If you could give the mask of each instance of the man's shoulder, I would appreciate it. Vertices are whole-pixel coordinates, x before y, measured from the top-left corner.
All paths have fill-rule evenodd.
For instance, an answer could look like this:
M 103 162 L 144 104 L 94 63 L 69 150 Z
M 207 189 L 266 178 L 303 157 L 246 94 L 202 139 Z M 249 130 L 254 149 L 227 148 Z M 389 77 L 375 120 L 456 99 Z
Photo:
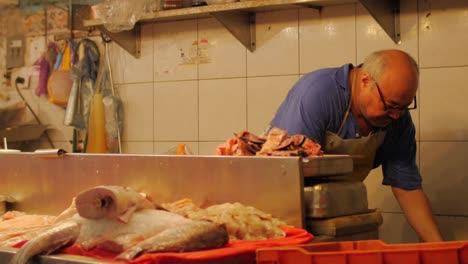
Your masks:
M 337 67 L 333 68 L 326 68 L 318 69 L 308 73 L 303 76 L 303 79 L 318 79 L 323 80 L 324 77 L 332 77 L 329 79 L 333 79 L 337 72 L 341 67 Z
M 346 77 L 344 73 L 345 72 L 347 73 L 352 65 L 350 64 L 346 64 L 339 67 L 329 68 L 324 68 L 313 71 L 306 74 L 300 79 L 298 83 L 302 85 L 309 86 L 313 86 L 319 89 L 328 89 L 330 86 L 335 87 L 340 87 L 342 83 L 346 82 Z
M 310 88 L 313 88 L 316 92 L 317 89 L 322 90 L 334 85 L 335 81 L 334 80 L 334 72 L 336 72 L 336 68 L 328 68 L 326 69 L 322 69 L 311 72 L 304 75 L 300 79 L 296 84 L 296 89 L 303 89 L 308 91 L 313 92 Z

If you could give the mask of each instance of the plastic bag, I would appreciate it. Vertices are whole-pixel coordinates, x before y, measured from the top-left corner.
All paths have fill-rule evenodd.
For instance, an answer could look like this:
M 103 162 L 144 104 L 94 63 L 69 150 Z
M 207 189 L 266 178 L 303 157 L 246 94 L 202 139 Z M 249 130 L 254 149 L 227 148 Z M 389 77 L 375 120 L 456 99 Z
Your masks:
M 164 154 L 169 155 L 193 155 L 193 154 L 191 150 L 186 144 L 182 143 L 181 143 L 176 146 L 174 146 L 167 150 Z
M 106 0 L 98 4 L 92 6 L 92 10 L 94 11 L 94 17 L 102 21 L 106 29 L 112 32 L 118 32 L 132 29 L 136 23 L 145 13 L 149 13 L 158 9 L 157 5 L 158 1 L 152 0 Z

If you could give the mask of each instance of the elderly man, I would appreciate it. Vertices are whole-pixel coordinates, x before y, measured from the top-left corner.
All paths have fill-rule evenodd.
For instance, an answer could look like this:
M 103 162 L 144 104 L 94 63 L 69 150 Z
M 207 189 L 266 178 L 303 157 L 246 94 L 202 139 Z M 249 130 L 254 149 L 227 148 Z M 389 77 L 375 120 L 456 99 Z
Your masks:
M 422 189 L 421 178 L 415 159 L 416 153 L 415 128 L 408 110 L 417 108 L 416 95 L 419 79 L 419 69 L 413 58 L 406 53 L 398 50 L 385 50 L 370 54 L 359 67 L 347 64 L 339 68 L 332 68 L 317 70 L 306 75 L 297 82 L 277 111 L 270 125 L 284 129 L 290 134 L 304 134 L 320 143 L 323 147 L 326 154 L 350 154 L 354 159 L 355 169 L 350 179 L 363 181 L 372 169 L 382 165 L 384 186 L 389 184 L 408 221 L 423 241 L 429 242 L 442 241 L 441 236 L 436 225 L 426 196 Z

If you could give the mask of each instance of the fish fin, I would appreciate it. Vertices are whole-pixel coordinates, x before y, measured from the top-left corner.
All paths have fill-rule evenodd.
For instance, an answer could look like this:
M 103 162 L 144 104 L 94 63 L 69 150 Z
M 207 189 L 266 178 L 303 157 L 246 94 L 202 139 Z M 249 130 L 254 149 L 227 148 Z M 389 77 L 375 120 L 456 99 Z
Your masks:
M 205 221 L 194 221 L 189 223 L 172 227 L 165 230 L 160 233 L 145 240 L 128 249 L 116 257 L 118 259 L 127 260 L 131 260 L 141 253 L 144 252 L 181 252 L 192 251 L 222 247 L 227 243 L 229 239 L 225 225 L 220 225 Z
M 136 206 L 132 206 L 127 209 L 122 215 L 118 216 L 117 220 L 121 222 L 126 224 L 128 223 L 130 218 L 135 211 L 136 211 L 137 207 Z

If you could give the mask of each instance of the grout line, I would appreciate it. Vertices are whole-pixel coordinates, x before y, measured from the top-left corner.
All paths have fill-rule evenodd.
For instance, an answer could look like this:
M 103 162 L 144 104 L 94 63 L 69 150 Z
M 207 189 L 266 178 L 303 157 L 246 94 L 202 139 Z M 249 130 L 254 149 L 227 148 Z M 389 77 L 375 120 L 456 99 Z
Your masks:
M 153 83 L 152 95 L 152 99 L 153 105 L 152 103 L 153 112 L 152 110 L 153 118 L 153 124 L 152 128 L 153 132 L 152 134 L 153 148 L 153 154 L 155 151 L 154 142 L 156 142 L 156 135 L 155 137 L 156 132 L 156 128 L 157 124 L 156 119 L 156 112 L 155 114 L 156 108 L 157 110 L 155 103 L 156 105 L 157 100 L 156 98 L 157 94 L 156 92 L 157 86 L 156 88 L 156 83 Z
M 468 218 L 468 215 L 452 214 L 453 215 L 443 214 L 439 214 L 435 213 L 432 215 L 442 217 L 449 217 L 464 218 Z
M 384 214 L 391 214 L 395 215 L 399 214 L 404 215 L 404 214 L 403 212 L 393 211 L 387 211 L 389 212 L 385 211 L 376 211 L 382 213 L 382 214 L 386 213 Z
M 248 75 L 248 54 L 250 51 L 246 48 L 248 47 L 244 47 L 245 65 L 245 78 L 246 78 L 250 77 Z M 257 50 L 258 45 L 257 40 L 257 14 L 255 14 L 254 21 L 255 21 L 254 25 L 255 39 L 255 48 L 254 53 L 256 49 Z M 251 24 L 250 26 L 252 26 Z
M 358 65 L 358 29 L 357 25 L 358 9 L 357 3 L 355 3 L 354 6 L 354 21 L 355 39 L 355 58 L 354 65 Z
M 418 140 L 418 142 L 424 143 L 428 143 L 429 141 L 429 143 L 433 142 L 440 143 L 451 143 L 455 142 L 459 143 L 468 142 L 468 138 L 467 140 Z
M 153 87 L 152 92 L 153 90 L 153 96 L 152 100 L 153 102 L 152 107 L 153 105 L 153 112 L 152 110 L 153 116 L 153 125 L 152 127 L 153 131 L 152 135 L 153 139 L 152 146 L 152 153 L 156 153 L 156 149 L 155 145 L 156 139 L 155 135 L 156 131 L 156 115 L 155 113 L 156 109 L 155 105 L 157 101 L 156 99 L 156 95 L 155 68 L 155 26 L 154 23 L 151 27 L 152 37 L 151 35 L 152 43 L 152 70 L 153 68 L 152 75 Z
M 163 83 L 184 82 L 190 81 L 211 80 L 230 80 L 235 79 L 252 78 L 256 78 L 277 77 L 297 76 L 298 74 L 299 73 L 294 73 L 292 74 L 288 74 L 272 75 L 268 75 L 248 76 L 228 77 L 207 78 L 191 79 L 175 80 L 155 81 L 136 82 L 120 83 L 115 83 L 115 85 L 135 85 L 140 84 L 159 83 Z M 299 75 L 301 74 L 300 72 Z
M 248 116 L 249 110 L 248 97 L 249 99 L 248 92 L 248 80 L 249 79 L 245 78 L 245 93 L 246 97 L 245 101 L 246 105 L 245 120 L 245 129 L 248 131 L 250 131 L 248 124 L 249 124 L 249 120 Z
M 248 77 L 249 79 L 248 72 L 248 54 L 250 51 L 246 48 L 244 49 L 245 53 L 245 79 L 246 101 L 246 114 L 245 112 L 246 118 L 245 129 L 248 131 L 250 131 L 248 125 L 248 114 L 249 110 L 248 103 Z M 257 18 L 255 13 L 255 19 L 254 17 L 255 22 L 254 26 L 255 26 L 254 32 L 255 30 L 255 48 L 256 48 L 258 44 L 257 41 Z
M 433 213 L 434 216 L 445 217 L 451 217 L 464 218 L 468 218 L 468 215 L 452 214 L 441 214 Z M 401 215 L 405 215 L 404 214 L 403 212 L 391 211 L 377 211 L 383 214 Z
M 301 66 L 301 29 L 301 9 L 300 7 L 297 11 L 297 26 L 298 46 L 298 53 L 297 51 L 298 59 L 298 73 L 299 75 L 302 71 Z
M 199 67 L 199 63 L 197 63 L 197 87 L 196 85 L 197 93 L 197 142 L 197 152 L 199 155 L 200 151 L 200 78 L 199 71 L 200 73 Z M 196 25 L 197 29 L 197 47 L 198 49 L 199 30 L 200 19 L 198 18 L 196 19 L 197 23 Z
M 199 142 L 195 140 L 187 140 L 179 139 L 175 139 L 173 140 L 157 140 L 153 142 L 156 143 L 163 143 L 180 142 L 195 143 Z M 128 140 L 124 142 L 128 142 L 135 143 L 152 142 L 149 140 Z M 220 141 L 205 141 L 208 142 L 222 142 Z M 69 142 L 67 141 L 61 141 L 64 142 Z
M 453 68 L 464 68 L 468 67 L 468 65 L 452 65 L 450 66 L 436 66 L 424 67 L 420 67 L 420 70 L 429 69 L 436 69 Z M 419 50 L 418 48 L 418 52 L 419 54 Z

